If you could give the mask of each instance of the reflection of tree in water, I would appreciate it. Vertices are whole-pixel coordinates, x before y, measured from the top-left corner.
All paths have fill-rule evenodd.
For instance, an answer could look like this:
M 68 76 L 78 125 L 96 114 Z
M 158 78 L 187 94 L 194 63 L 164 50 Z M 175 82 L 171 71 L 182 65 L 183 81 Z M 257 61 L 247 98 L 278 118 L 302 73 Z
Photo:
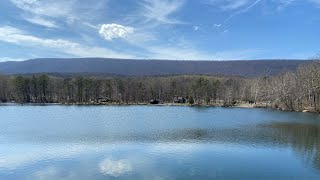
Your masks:
M 82 142 L 86 141 L 90 142 L 109 143 L 132 142 L 174 142 L 181 143 L 179 142 L 198 143 L 214 143 L 239 144 L 248 146 L 267 147 L 280 147 L 284 148 L 291 147 L 308 165 L 312 165 L 320 173 L 320 126 L 313 124 L 285 123 L 273 123 L 269 124 L 265 124 L 256 126 L 245 126 L 238 128 L 230 127 L 232 128 L 192 128 L 172 129 L 168 129 L 153 131 L 145 131 L 137 133 L 136 132 L 130 133 L 127 132 L 123 133 L 110 133 L 95 135 L 97 134 L 88 134 L 80 137 Z M 61 137 L 53 137 L 49 139 L 55 140 L 64 139 L 64 141 L 74 141 L 78 142 L 80 140 L 73 137 L 68 138 L 64 135 Z M 35 137 L 34 141 L 44 141 L 41 138 Z
M 251 146 L 262 146 L 291 147 L 293 151 L 297 153 L 306 163 L 311 165 L 315 168 L 320 171 L 320 126 L 313 124 L 285 123 L 273 123 L 271 124 L 260 125 L 257 127 L 253 127 L 230 129 L 187 129 L 158 134 L 154 139 L 160 139 L 166 141 L 195 141 L 232 143 L 245 144 Z
M 320 170 L 320 126 L 312 124 L 285 123 L 278 123 L 269 125 L 262 126 L 267 128 L 267 129 L 271 128 L 272 135 L 275 139 L 274 140 L 284 145 L 291 146 L 293 150 L 299 154 L 308 164 L 312 164 L 316 169 Z

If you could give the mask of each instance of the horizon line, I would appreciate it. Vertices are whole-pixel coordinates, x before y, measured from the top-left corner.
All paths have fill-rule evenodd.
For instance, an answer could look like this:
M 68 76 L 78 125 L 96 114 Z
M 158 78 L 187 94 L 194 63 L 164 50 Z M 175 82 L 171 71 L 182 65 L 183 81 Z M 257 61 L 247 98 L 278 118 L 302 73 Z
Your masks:
M 222 60 L 214 59 L 211 60 L 207 59 L 208 60 L 201 59 L 197 60 L 179 59 L 156 59 L 144 58 L 146 59 L 140 58 L 131 58 L 133 59 L 127 58 L 122 58 L 102 57 L 65 57 L 67 58 L 62 57 L 56 58 L 51 57 L 45 58 L 47 57 L 43 57 L 39 58 L 34 58 L 22 60 L 13 60 L 1 61 L 0 59 L 0 63 L 11 62 L 23 62 L 35 60 L 41 60 L 60 59 L 72 60 L 79 59 L 96 59 L 115 60 L 123 60 L 142 61 L 188 61 L 192 62 L 196 61 L 207 62 L 213 62 L 240 61 L 315 61 L 320 59 L 305 58 L 307 59 L 299 59 L 287 58 L 289 59 L 283 58 L 269 58 L 249 59 L 220 59 Z

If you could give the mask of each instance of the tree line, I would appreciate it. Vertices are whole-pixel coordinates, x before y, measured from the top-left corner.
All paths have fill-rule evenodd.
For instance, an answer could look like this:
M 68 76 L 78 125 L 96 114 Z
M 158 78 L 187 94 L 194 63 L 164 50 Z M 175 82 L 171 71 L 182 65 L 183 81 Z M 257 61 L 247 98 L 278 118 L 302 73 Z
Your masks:
M 232 106 L 241 103 L 264 104 L 269 107 L 300 111 L 305 109 L 320 112 L 320 63 L 316 61 L 315 62 L 301 66 L 295 71 L 286 72 L 276 76 L 268 76 L 252 78 L 236 77 L 217 77 L 202 75 L 191 75 L 148 77 L 96 77 L 92 76 L 61 77 L 42 74 L 18 76 L 0 76 L 0 102 L 35 103 L 47 103 L 90 104 L 116 103 L 123 104 L 150 103 L 150 101 L 157 100 L 161 103 L 171 103 L 180 98 L 186 99 L 185 104 Z

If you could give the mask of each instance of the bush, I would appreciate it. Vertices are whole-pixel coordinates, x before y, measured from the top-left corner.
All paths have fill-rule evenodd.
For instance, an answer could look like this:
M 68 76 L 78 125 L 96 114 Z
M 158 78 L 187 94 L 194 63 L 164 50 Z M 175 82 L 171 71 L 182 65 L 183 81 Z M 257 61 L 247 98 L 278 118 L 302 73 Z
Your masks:
M 189 104 L 193 105 L 195 102 L 193 97 L 190 97 L 189 100 Z

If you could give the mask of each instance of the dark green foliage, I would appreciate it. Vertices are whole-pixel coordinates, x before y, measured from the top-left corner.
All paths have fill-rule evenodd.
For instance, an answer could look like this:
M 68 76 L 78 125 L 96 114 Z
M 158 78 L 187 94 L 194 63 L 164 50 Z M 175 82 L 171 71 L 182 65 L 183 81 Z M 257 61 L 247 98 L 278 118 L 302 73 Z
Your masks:
M 190 97 L 188 103 L 189 101 L 189 104 L 193 105 L 195 102 L 193 97 Z

